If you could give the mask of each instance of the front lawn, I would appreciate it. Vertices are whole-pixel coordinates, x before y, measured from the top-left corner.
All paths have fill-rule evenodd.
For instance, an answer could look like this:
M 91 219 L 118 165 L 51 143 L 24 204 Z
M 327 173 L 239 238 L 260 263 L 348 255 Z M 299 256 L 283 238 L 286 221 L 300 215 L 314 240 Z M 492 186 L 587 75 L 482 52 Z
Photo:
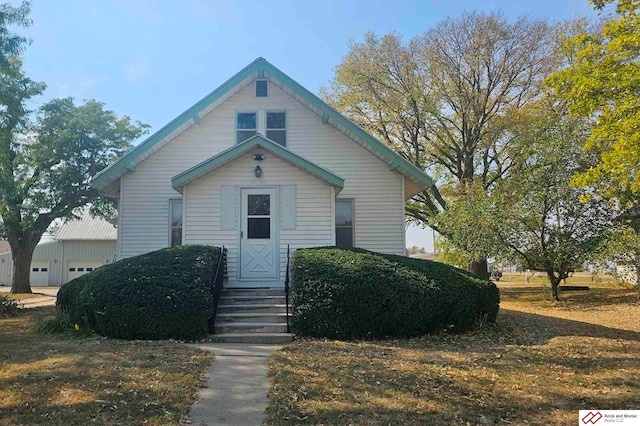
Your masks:
M 36 320 L 52 315 L 55 311 L 53 307 L 27 309 L 16 318 L 0 319 L 0 425 L 37 424 L 57 425 L 110 424 L 144 424 L 155 425 L 178 424 L 196 398 L 196 394 L 202 382 L 204 372 L 211 360 L 211 355 L 174 341 L 125 341 L 94 337 L 85 339 L 32 333 L 27 330 Z
M 579 409 L 640 409 L 640 304 L 637 291 L 605 286 L 583 293 L 566 293 L 562 302 L 550 302 L 540 284 L 526 285 L 500 284 L 502 300 L 497 325 L 458 335 L 441 334 L 405 340 L 367 341 L 346 342 L 315 340 L 297 341 L 272 356 L 269 362 L 271 386 L 267 425 L 324 424 L 422 425 L 479 424 L 576 424 Z

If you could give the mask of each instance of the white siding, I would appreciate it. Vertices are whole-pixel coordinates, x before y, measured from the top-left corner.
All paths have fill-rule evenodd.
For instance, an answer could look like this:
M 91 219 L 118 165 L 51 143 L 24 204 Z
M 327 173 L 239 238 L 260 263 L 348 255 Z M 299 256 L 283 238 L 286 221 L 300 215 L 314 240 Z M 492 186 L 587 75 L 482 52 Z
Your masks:
M 103 241 L 59 241 L 38 245 L 34 251 L 32 262 L 48 262 L 49 267 L 48 286 L 58 286 L 67 282 L 67 266 L 69 261 L 77 260 L 98 261 L 103 264 L 114 262 L 116 251 L 116 241 Z M 13 264 L 11 253 L 0 255 L 0 283 L 11 286 L 13 270 Z
M 404 213 L 403 176 L 389 169 L 385 163 L 332 126 L 323 124 L 320 117 L 274 84 L 270 83 L 269 97 L 255 98 L 254 84 L 249 84 L 203 118 L 200 125 L 193 126 L 137 166 L 134 172 L 123 176 L 120 212 L 121 257 L 128 257 L 168 246 L 168 199 L 181 196 L 171 188 L 170 181 L 172 177 L 235 144 L 235 112 L 242 111 L 283 110 L 287 112 L 287 140 L 288 148 L 305 158 L 332 171 L 345 179 L 345 187 L 338 197 L 355 199 L 355 244 L 359 247 L 382 252 L 404 254 Z M 286 183 L 290 184 L 295 181 L 290 178 Z M 187 217 L 195 213 L 188 212 Z
M 240 187 L 258 188 L 263 187 L 278 187 L 278 197 L 279 261 L 280 265 L 279 274 L 280 282 L 285 278 L 287 243 L 293 251 L 296 248 L 331 245 L 333 231 L 331 225 L 331 187 L 315 177 L 268 152 L 256 149 L 188 185 L 188 195 L 185 200 L 187 221 L 185 225 L 187 244 L 224 245 L 228 250 L 228 275 L 230 279 L 237 278 L 237 269 L 240 215 Z M 223 185 L 236 187 L 235 206 L 235 216 L 236 230 L 222 230 L 220 222 L 220 192 Z M 282 230 L 282 196 L 281 187 L 296 184 L 296 229 Z M 252 175 L 256 164 L 252 156 L 257 153 L 263 153 L 265 159 L 259 163 L 263 171 L 263 178 L 257 179 Z

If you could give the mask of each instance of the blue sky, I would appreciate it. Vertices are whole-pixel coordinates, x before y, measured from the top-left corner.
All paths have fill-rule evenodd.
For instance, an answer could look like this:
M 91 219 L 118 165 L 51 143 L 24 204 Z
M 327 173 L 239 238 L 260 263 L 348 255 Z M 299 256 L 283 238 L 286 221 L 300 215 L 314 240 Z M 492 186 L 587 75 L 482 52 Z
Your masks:
M 361 1 L 339 0 L 310 1 L 196 0 L 62 0 L 54 1 L 36 0 L 32 8 L 33 27 L 19 31 L 34 39 L 25 54 L 25 67 L 28 77 L 48 84 L 46 94 L 32 102 L 33 109 L 50 98 L 72 96 L 79 100 L 93 98 L 101 101 L 117 113 L 151 125 L 154 132 L 181 113 L 257 57 L 262 56 L 314 93 L 331 81 L 334 68 L 347 52 L 349 39 L 360 41 L 367 30 L 382 34 L 394 31 L 408 38 L 425 31 L 447 16 L 456 16 L 465 11 L 501 11 L 511 18 L 526 15 L 557 21 L 585 16 L 596 17 L 587 0 L 496 0 L 492 1 L 466 0 Z M 431 233 L 411 227 L 407 234 L 407 244 L 432 248 Z

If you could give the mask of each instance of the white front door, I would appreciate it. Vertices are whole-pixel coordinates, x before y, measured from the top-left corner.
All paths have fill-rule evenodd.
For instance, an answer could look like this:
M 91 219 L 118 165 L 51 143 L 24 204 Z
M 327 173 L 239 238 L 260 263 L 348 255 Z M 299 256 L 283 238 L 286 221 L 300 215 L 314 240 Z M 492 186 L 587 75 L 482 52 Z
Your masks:
M 271 187 L 266 189 L 241 189 L 242 199 L 240 255 L 240 279 L 277 279 L 278 260 L 277 249 L 277 218 L 276 189 Z

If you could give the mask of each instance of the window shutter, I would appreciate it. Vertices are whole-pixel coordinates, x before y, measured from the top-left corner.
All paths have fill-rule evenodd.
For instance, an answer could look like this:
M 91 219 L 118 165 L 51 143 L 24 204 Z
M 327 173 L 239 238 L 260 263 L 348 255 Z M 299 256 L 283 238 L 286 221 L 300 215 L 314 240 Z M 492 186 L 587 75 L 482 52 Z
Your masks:
M 220 226 L 221 230 L 236 230 L 236 225 L 235 215 L 236 209 L 236 191 L 234 186 L 222 186 L 220 194 Z
M 256 80 L 255 85 L 256 83 L 256 97 L 267 97 L 268 95 L 268 89 L 267 80 Z
M 282 212 L 282 230 L 296 230 L 296 186 L 294 185 L 281 186 Z

